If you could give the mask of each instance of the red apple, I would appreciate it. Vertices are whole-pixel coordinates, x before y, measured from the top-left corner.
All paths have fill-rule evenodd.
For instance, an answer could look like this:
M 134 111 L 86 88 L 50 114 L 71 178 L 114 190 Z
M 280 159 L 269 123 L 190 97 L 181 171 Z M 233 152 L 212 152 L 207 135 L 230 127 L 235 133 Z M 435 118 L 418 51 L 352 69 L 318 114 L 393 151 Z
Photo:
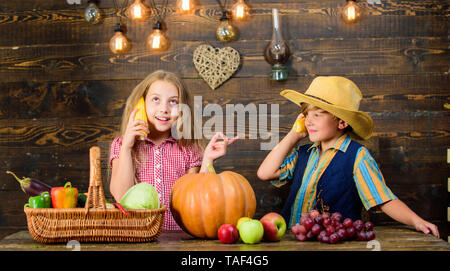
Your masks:
M 283 217 L 279 214 L 274 212 L 270 212 L 263 216 L 260 220 L 263 226 L 264 230 L 264 240 L 269 241 L 279 241 L 284 236 L 286 229 L 286 223 Z
M 239 235 L 237 227 L 232 224 L 223 224 L 218 230 L 218 237 L 221 242 L 226 244 L 230 244 L 234 243 L 239 239 Z

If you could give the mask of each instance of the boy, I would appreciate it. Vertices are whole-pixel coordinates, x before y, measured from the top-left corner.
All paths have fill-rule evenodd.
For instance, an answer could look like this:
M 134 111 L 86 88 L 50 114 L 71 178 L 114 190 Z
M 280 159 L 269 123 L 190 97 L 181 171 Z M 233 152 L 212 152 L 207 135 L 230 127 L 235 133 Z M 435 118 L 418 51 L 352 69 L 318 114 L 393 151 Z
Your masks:
M 306 213 L 313 209 L 324 210 L 330 212 L 340 212 L 344 218 L 359 219 L 362 205 L 368 210 L 372 208 L 382 211 L 398 222 L 414 227 L 416 230 L 439 237 L 439 232 L 435 225 L 422 219 L 392 193 L 386 185 L 383 177 L 376 163 L 366 148 L 350 138 L 349 132 L 362 139 L 369 139 L 373 131 L 373 120 L 368 114 L 358 110 L 362 95 L 358 87 L 349 79 L 337 76 L 319 76 L 313 80 L 307 91 L 303 94 L 290 90 L 284 90 L 280 94 L 298 105 L 303 109 L 298 118 L 306 117 L 305 123 L 306 131 L 298 133 L 293 128 L 268 155 L 259 168 L 257 174 L 261 180 L 273 180 L 272 184 L 277 187 L 284 185 L 289 181 L 293 181 L 290 193 L 281 213 L 290 227 L 300 222 L 301 213 Z M 294 152 L 286 158 L 287 154 L 300 140 L 308 136 L 313 144 L 296 147 Z

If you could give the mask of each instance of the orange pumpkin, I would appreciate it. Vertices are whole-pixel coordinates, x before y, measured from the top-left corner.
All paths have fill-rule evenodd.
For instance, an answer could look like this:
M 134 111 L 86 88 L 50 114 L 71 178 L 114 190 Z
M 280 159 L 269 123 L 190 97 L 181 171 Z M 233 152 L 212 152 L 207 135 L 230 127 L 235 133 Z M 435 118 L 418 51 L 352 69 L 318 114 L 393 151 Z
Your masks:
M 232 224 L 236 225 L 238 219 L 242 217 L 253 217 L 256 209 L 256 200 L 254 192 L 251 186 L 244 176 L 230 171 L 226 171 L 218 174 L 212 172 L 204 173 L 194 173 L 186 174 L 176 181 L 171 191 L 170 207 L 173 216 L 178 225 L 186 232 L 195 237 L 211 239 L 217 239 L 218 228 L 223 224 Z

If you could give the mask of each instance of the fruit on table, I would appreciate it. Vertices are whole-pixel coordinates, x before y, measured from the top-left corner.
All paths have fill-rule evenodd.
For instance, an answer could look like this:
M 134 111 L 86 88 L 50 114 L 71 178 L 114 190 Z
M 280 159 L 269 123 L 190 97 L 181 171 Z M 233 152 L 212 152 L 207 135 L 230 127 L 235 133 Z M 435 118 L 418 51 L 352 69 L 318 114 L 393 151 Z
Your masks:
M 259 220 L 253 219 L 249 220 L 247 220 L 241 223 L 239 231 L 239 235 L 242 241 L 247 244 L 252 244 L 259 243 L 262 239 L 264 235 L 264 228 L 262 224 Z
M 138 119 L 148 123 L 147 114 L 146 116 L 145 102 L 144 97 L 141 97 L 138 102 L 134 109 L 138 108 L 139 109 L 136 113 L 134 120 L 136 120 Z M 147 133 L 144 130 L 140 130 L 145 134 L 145 138 L 144 136 L 139 136 L 140 141 L 141 140 L 143 140 L 147 137 Z
M 9 174 L 13 175 L 16 180 L 20 183 L 21 188 L 27 195 L 32 196 L 38 196 L 42 194 L 44 192 L 49 192 L 52 188 L 51 186 L 46 184 L 39 180 L 27 177 L 23 177 L 22 179 L 18 178 L 14 173 L 10 171 L 6 171 L 7 174 Z
M 286 229 L 286 223 L 283 217 L 279 214 L 274 212 L 270 212 L 263 216 L 260 220 L 263 226 L 264 230 L 264 234 L 263 236 L 264 240 L 269 241 L 279 241 L 284 236 Z
M 336 212 L 332 214 L 324 213 L 317 215 L 317 211 L 303 214 L 300 220 L 300 223 L 296 223 L 291 230 L 298 241 L 304 241 L 317 239 L 319 241 L 324 243 L 335 244 L 341 241 L 348 240 L 369 241 L 375 239 L 375 234 L 373 230 L 374 224 L 368 220 L 365 224 L 362 220 L 351 221 L 353 220 L 349 218 L 345 218 L 342 222 L 343 217 L 340 213 Z M 311 214 L 315 218 L 311 219 Z
M 223 224 L 218 230 L 218 237 L 221 242 L 227 244 L 231 244 L 236 242 L 239 238 L 239 234 L 238 230 L 236 226 L 232 224 Z
M 244 217 L 253 218 L 256 208 L 256 199 L 255 194 L 250 184 L 245 177 L 237 173 L 230 171 L 225 171 L 219 174 L 208 172 L 186 174 L 177 180 L 171 190 L 170 209 L 175 220 L 180 227 L 186 232 L 195 237 L 211 239 L 217 239 L 217 233 L 220 226 L 224 224 L 232 224 L 236 225 L 239 218 Z
M 245 221 L 250 220 L 253 218 L 247 217 L 242 217 L 238 219 L 236 226 L 239 231 L 240 225 Z

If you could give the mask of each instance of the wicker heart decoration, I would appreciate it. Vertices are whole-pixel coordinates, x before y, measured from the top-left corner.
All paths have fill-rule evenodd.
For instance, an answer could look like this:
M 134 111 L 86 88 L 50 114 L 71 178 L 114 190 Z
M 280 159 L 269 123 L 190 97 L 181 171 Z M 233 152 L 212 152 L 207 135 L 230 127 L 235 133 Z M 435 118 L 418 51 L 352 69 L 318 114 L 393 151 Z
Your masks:
M 193 61 L 195 66 L 200 75 L 214 91 L 215 89 L 231 77 L 239 67 L 240 63 L 240 56 L 238 51 L 231 47 L 219 48 L 215 48 L 209 45 L 200 45 L 194 50 Z

